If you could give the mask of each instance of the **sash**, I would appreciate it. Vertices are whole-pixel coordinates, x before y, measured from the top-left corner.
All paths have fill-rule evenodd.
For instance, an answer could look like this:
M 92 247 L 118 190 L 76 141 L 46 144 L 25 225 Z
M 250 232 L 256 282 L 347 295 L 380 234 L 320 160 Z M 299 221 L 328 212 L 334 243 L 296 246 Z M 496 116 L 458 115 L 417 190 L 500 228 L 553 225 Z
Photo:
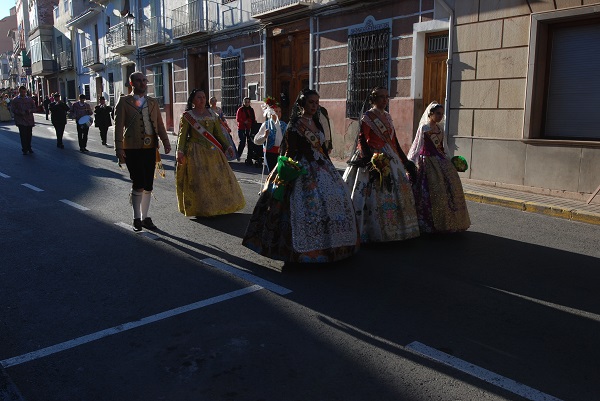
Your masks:
M 202 126 L 189 112 L 185 112 L 183 115 L 185 119 L 189 122 L 192 127 L 202 135 L 210 142 L 223 152 L 224 152 L 223 146 L 219 143 L 217 139 Z
M 375 114 L 375 113 L 369 110 L 365 114 L 373 124 L 369 124 L 369 121 L 366 121 L 368 125 L 370 125 L 372 129 L 374 125 L 378 130 L 373 130 L 380 138 L 384 140 L 385 143 L 389 144 L 392 149 L 399 155 L 395 145 L 390 134 L 388 134 L 389 127 L 382 122 Z M 391 129 L 393 134 L 393 127 L 392 129 Z
M 322 155 L 327 156 L 324 151 L 321 143 L 318 137 L 314 132 L 308 131 L 306 127 L 301 123 L 297 123 L 296 126 L 297 131 L 310 143 L 312 147 L 318 150 Z

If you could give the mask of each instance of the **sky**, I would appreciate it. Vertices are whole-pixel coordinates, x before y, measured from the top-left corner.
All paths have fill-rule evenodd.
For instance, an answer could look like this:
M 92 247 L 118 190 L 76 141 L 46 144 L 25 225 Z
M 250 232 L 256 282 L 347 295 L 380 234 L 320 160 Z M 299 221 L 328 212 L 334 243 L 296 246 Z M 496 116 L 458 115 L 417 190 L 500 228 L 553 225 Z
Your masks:
M 10 8 L 14 7 L 16 4 L 15 0 L 0 0 L 0 19 L 1 19 L 10 15 Z

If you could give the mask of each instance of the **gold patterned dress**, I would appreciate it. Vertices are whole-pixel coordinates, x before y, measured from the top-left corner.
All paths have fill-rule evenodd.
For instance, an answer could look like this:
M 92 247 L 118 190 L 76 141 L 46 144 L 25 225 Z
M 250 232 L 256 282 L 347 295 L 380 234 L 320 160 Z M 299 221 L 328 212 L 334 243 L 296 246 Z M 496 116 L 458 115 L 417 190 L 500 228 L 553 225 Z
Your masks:
M 198 216 L 205 217 L 233 213 L 245 207 L 245 200 L 239 184 L 224 154 L 230 146 L 222 132 L 219 118 L 212 113 L 208 116 L 199 116 L 192 110 L 184 112 L 180 122 L 178 145 L 177 149 L 185 153 L 185 160 L 183 164 L 178 164 L 176 170 L 176 185 L 179 211 L 186 216 Z
M 12 120 L 11 115 L 8 106 L 8 102 L 4 99 L 0 99 L 0 121 L 4 122 Z
M 418 172 L 415 187 L 415 199 L 421 232 L 431 233 L 436 232 L 455 232 L 467 230 L 470 225 L 470 219 L 460 178 L 454 166 L 446 155 L 444 149 L 444 133 L 442 127 L 438 125 L 438 129 L 434 133 L 429 125 L 424 125 L 419 128 L 415 141 L 422 140 L 422 145 L 414 157 Z

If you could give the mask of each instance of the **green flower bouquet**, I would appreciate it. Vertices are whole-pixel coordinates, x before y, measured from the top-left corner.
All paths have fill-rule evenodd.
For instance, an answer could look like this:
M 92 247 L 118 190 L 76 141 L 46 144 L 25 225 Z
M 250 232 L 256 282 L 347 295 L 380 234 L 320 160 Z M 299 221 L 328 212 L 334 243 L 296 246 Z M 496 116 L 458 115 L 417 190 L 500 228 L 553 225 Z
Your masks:
M 463 156 L 455 156 L 451 158 L 451 161 L 454 166 L 458 172 L 463 172 L 467 171 L 468 167 L 468 164 L 466 160 Z
M 273 198 L 282 202 L 286 187 L 290 184 L 297 178 L 302 175 L 306 175 L 307 171 L 301 164 L 286 156 L 279 156 L 276 168 L 277 170 L 277 177 L 274 182 L 273 189 Z

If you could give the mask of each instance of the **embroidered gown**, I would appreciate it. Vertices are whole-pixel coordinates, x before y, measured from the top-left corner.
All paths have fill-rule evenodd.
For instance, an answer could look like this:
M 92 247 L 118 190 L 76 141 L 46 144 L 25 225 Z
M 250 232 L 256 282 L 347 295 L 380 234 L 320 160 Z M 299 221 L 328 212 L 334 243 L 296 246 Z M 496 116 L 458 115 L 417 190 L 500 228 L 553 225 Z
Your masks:
M 343 179 L 351 189 L 351 194 L 358 220 L 361 242 L 382 242 L 403 240 L 419 236 L 419 228 L 412 188 L 400 156 L 400 147 L 396 137 L 391 116 L 386 112 L 383 117 L 378 115 L 372 109 L 363 115 L 357 148 L 344 173 Z M 372 170 L 371 158 L 374 153 L 383 153 L 388 157 L 390 170 L 389 175 L 381 180 L 378 172 Z
M 322 132 L 304 131 L 300 123 L 288 125 L 280 149 L 281 153 L 300 163 L 309 173 L 293 180 L 285 190 L 282 202 L 273 198 L 272 191 L 278 176 L 276 167 L 269 175 L 255 208 L 243 240 L 243 245 L 264 256 L 288 262 L 318 263 L 331 262 L 349 257 L 358 250 L 359 242 L 355 213 L 350 196 L 346 186 L 324 150 L 323 144 L 325 139 Z
M 431 233 L 436 232 L 454 232 L 467 230 L 471 225 L 461 181 L 455 168 L 444 152 L 444 134 L 442 126 L 439 133 L 435 134 L 429 125 L 423 125 L 418 129 L 415 141 L 422 141 L 422 145 L 418 146 L 416 155 L 408 154 L 416 165 L 418 173 L 415 188 L 415 199 L 421 232 Z
M 12 120 L 11 115 L 8 106 L 8 102 L 4 99 L 0 99 L 0 121 L 4 122 Z
M 215 115 L 198 117 L 192 110 L 184 112 L 180 122 L 178 144 L 177 149 L 185 153 L 185 164 L 176 166 L 176 186 L 179 211 L 186 216 L 200 216 L 205 217 L 232 213 L 242 209 L 245 205 L 245 201 L 242 191 L 236 178 L 228 163 L 224 153 L 230 145 L 222 133 L 220 121 Z M 204 128 L 206 135 L 201 132 L 200 126 Z

